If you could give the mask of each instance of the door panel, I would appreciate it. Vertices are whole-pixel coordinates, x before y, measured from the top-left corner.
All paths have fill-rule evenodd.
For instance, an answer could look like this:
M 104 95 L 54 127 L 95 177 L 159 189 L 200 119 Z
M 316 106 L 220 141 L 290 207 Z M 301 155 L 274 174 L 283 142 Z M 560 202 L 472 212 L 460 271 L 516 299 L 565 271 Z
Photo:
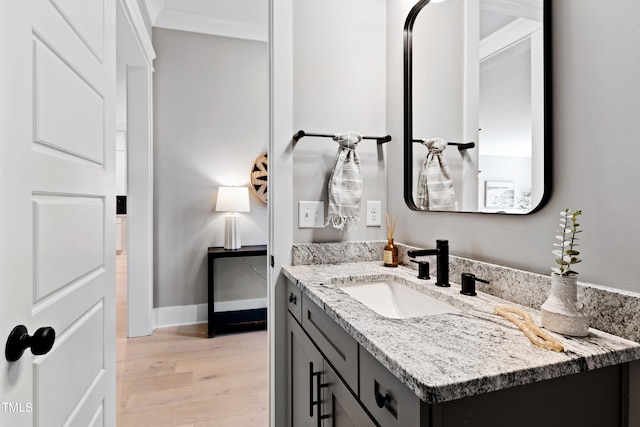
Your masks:
M 329 425 L 332 427 L 336 426 L 343 427 L 360 427 L 356 424 L 354 422 L 349 416 L 349 412 L 342 407 L 339 400 L 338 401 L 333 395 L 331 401 L 331 406 L 333 410 L 331 414 L 332 416 L 332 424 Z
M 104 253 L 103 233 L 104 223 L 104 207 L 102 198 L 78 198 L 51 196 L 34 196 L 34 222 L 36 226 L 34 232 L 34 260 L 36 265 L 35 288 L 35 297 L 36 301 L 64 287 L 69 286 L 91 273 L 103 267 Z M 86 245 L 85 242 L 94 242 Z
M 323 400 L 325 403 L 323 415 L 327 416 L 322 425 L 325 427 L 376 427 L 376 425 L 363 408 L 354 395 L 350 392 L 331 367 L 325 361 L 325 380 L 328 385 L 325 390 Z
M 41 326 L 52 326 L 56 332 L 56 342 L 49 353 L 35 357 L 28 349 L 17 362 L 0 361 L 0 396 L 16 410 L 0 411 L 0 424 L 14 427 L 115 425 L 115 10 L 115 2 L 98 0 L 25 0 L 17 2 L 0 1 L 0 130 L 0 196 L 7 202 L 0 213 L 0 332 L 5 340 L 14 326 L 24 324 L 31 335 Z
M 35 381 L 39 386 L 37 390 L 37 396 L 38 420 L 42 426 L 49 425 L 56 426 L 63 425 L 73 412 L 82 407 L 85 399 L 92 390 L 96 388 L 94 384 L 103 381 L 105 368 L 103 355 L 104 336 L 100 333 L 104 328 L 104 304 L 100 302 L 57 337 L 56 343 L 53 350 L 49 354 L 34 358 L 35 376 Z M 64 393 L 60 393 L 61 385 L 64 385 Z M 72 375 L 73 381 L 69 381 L 69 375 Z
M 60 341 L 60 336 L 64 334 L 66 330 L 72 327 L 90 308 L 100 303 L 106 304 L 104 288 L 110 286 L 109 277 L 104 268 L 102 268 L 93 272 L 79 280 L 33 305 L 32 309 L 34 329 L 43 325 L 54 327 L 57 337 L 56 341 Z M 76 358 L 84 357 L 83 353 L 79 353 Z M 57 351 L 55 345 L 51 352 Z M 26 355 L 31 353 L 27 351 Z
M 87 402 L 84 407 L 80 410 L 74 420 L 68 427 L 100 427 L 104 426 L 104 406 L 101 401 L 96 404 L 90 404 Z M 93 408 L 96 407 L 94 414 L 90 412 L 90 408 Z
M 34 55 L 36 63 L 34 64 L 35 80 L 35 141 L 52 146 L 77 156 L 102 164 L 104 156 L 104 114 L 103 97 L 88 81 L 83 79 L 72 67 L 45 45 L 38 41 L 34 43 Z
M 322 378 L 323 367 L 323 360 L 322 356 L 291 314 L 287 314 L 287 346 L 289 371 L 287 381 L 288 408 L 287 425 L 291 427 L 318 427 L 318 411 L 322 411 L 321 404 L 311 405 L 312 401 L 322 400 L 317 393 L 317 382 L 323 379 L 315 377 L 311 373 L 319 373 Z
M 31 133 L 31 105 L 30 90 L 31 38 L 29 10 L 24 2 L 0 1 L 0 115 L 0 200 L 4 201 L 0 213 L 0 335 L 4 344 L 13 328 L 19 324 L 24 324 L 32 333 L 30 308 L 31 300 L 31 243 L 30 238 L 31 222 L 31 196 L 27 172 Z M 0 399 L 4 402 L 21 405 L 26 411 L 33 410 L 32 393 L 32 370 L 29 363 L 8 363 L 3 354 L 0 358 Z M 31 425 L 32 413 L 19 412 L 20 407 L 15 411 L 2 410 L 0 414 L 0 424 L 19 427 Z
M 51 0 L 51 2 L 74 30 L 95 56 L 102 61 L 103 53 L 103 38 L 102 40 L 104 12 L 103 0 L 85 0 L 81 1 L 73 0 Z
M 68 63 L 73 64 L 74 70 L 85 79 L 98 88 L 99 92 L 104 92 L 104 86 L 103 78 L 104 72 L 103 59 L 97 57 L 90 51 L 74 29 L 56 9 L 52 2 L 39 0 L 38 7 L 31 12 L 35 38 L 50 46 L 55 46 L 55 52 Z M 79 3 L 91 3 L 87 0 Z M 102 7 L 95 10 L 103 11 Z
M 41 144 L 32 144 L 31 151 L 31 182 L 34 189 L 43 194 L 68 194 L 91 195 L 99 196 L 104 194 L 104 168 L 100 165 L 68 154 Z M 50 169 L 57 170 L 54 180 L 51 175 Z M 84 179 L 78 179 L 81 175 Z

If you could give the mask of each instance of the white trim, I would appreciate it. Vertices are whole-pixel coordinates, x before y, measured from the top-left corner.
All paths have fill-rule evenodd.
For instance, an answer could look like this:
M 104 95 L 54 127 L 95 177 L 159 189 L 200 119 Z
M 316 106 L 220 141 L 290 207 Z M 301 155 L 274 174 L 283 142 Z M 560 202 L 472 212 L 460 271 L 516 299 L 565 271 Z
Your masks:
M 163 0 L 145 0 L 146 11 L 153 26 L 158 16 L 161 12 L 165 6 Z
M 286 369 L 286 294 L 287 280 L 281 273 L 281 267 L 291 265 L 291 247 L 293 240 L 294 209 L 292 197 L 293 170 L 290 140 L 293 132 L 293 4 L 295 0 L 270 0 L 269 33 L 270 75 L 269 96 L 270 100 L 269 171 L 269 229 L 268 252 L 270 266 L 268 275 L 269 303 L 268 309 L 269 351 L 269 423 L 271 427 L 286 425 L 286 382 L 284 373 Z
M 263 308 L 267 308 L 267 298 L 261 298 L 259 299 L 252 299 L 231 301 L 227 301 L 214 303 L 214 312 L 222 312 L 244 310 L 258 309 Z
M 490 11 L 496 13 L 518 17 L 543 22 L 543 2 L 539 0 L 480 0 L 480 9 Z
M 116 9 L 117 53 L 120 60 L 126 64 L 127 98 L 127 121 L 128 205 L 127 238 L 128 243 L 127 294 L 127 333 L 129 337 L 149 335 L 153 332 L 153 140 L 153 86 L 152 79 L 153 73 L 152 62 L 156 55 L 137 3 L 133 0 L 118 0 Z
M 151 39 L 144 23 L 143 17 L 135 0 L 119 0 L 126 19 L 131 29 L 138 47 L 144 58 L 146 65 L 153 70 L 153 60 L 157 57 L 153 47 Z
M 479 57 L 481 62 L 487 59 L 514 44 L 530 36 L 537 31 L 542 29 L 542 23 L 525 19 L 519 18 L 507 25 L 486 37 L 480 41 L 480 53 Z
M 191 305 L 166 307 L 154 308 L 154 321 L 156 328 L 189 325 L 202 323 L 206 323 L 208 319 L 208 306 L 206 303 Z M 217 312 L 222 312 L 267 308 L 267 298 L 261 299 L 230 301 L 215 303 L 213 308 Z
M 264 23 L 253 21 L 227 21 L 216 19 L 211 16 L 175 9 L 164 7 L 154 21 L 153 26 L 162 28 L 228 37 L 266 42 L 268 38 L 268 34 L 266 22 Z
M 154 323 L 156 328 L 188 325 L 207 322 L 207 316 L 208 310 L 206 302 L 205 304 L 201 304 L 184 306 L 162 307 L 154 309 Z
M 127 105 L 128 123 L 127 142 L 128 186 L 127 191 L 128 239 L 127 287 L 128 337 L 150 335 L 153 331 L 153 302 L 154 240 L 153 229 L 154 225 L 153 208 L 153 91 L 152 72 L 149 67 L 132 67 L 127 64 Z

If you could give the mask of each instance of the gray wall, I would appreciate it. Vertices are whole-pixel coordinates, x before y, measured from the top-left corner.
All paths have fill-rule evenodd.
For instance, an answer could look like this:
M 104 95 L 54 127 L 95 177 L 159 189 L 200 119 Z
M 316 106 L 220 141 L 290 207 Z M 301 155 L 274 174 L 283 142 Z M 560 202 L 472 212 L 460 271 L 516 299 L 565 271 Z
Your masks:
M 405 206 L 402 194 L 402 176 L 398 173 L 388 173 L 388 202 L 396 211 L 402 211 L 397 230 L 397 240 L 412 245 L 432 247 L 438 237 L 449 239 L 451 253 L 545 274 L 549 272 L 553 261 L 551 250 L 560 211 L 566 207 L 583 209 L 581 244 L 583 263 L 578 266 L 579 280 L 640 292 L 640 228 L 637 218 L 640 207 L 640 170 L 637 166 L 640 155 L 640 81 L 637 68 L 640 60 L 640 46 L 637 19 L 640 14 L 640 2 L 628 1 L 608 2 L 606 7 L 594 0 L 565 0 L 552 3 L 553 21 L 553 77 L 554 137 L 553 162 L 554 186 L 551 200 L 543 210 L 530 216 L 495 216 L 489 215 L 411 212 Z M 388 6 L 388 64 L 387 124 L 389 132 L 398 140 L 403 133 L 402 40 L 400 36 L 410 3 L 389 1 Z M 388 170 L 399 171 L 402 167 L 402 150 L 389 150 L 388 155 Z
M 583 258 L 580 279 L 618 288 L 640 291 L 640 246 L 638 239 L 640 232 L 634 213 L 640 209 L 640 170 L 634 166 L 640 155 L 640 81 L 637 77 L 637 66 L 640 56 L 640 36 L 636 22 L 640 12 L 640 2 L 626 1 L 609 2 L 605 7 L 594 0 L 565 0 L 553 3 L 554 61 L 554 182 L 553 196 L 546 208 L 534 215 L 508 217 L 477 214 L 414 212 L 407 208 L 403 199 L 402 159 L 403 117 L 402 32 L 407 12 L 415 2 L 387 2 L 386 53 L 386 131 L 393 136 L 395 142 L 386 149 L 388 210 L 401 214 L 396 232 L 398 241 L 418 246 L 433 247 L 437 238 L 450 238 L 452 253 L 546 274 L 553 261 L 551 251 L 559 211 L 566 206 L 584 209 Z M 304 29 L 299 29 L 290 34 L 285 30 L 291 21 L 289 4 L 297 8 L 299 0 L 274 0 L 274 33 L 278 37 L 274 49 L 274 70 L 273 83 L 279 108 L 274 113 L 274 148 L 281 175 L 296 176 L 288 168 L 293 157 L 293 170 L 301 170 L 296 153 L 292 153 L 281 132 L 292 124 L 295 129 L 301 126 L 299 112 L 287 114 L 288 79 L 293 80 L 294 94 L 306 72 L 294 65 L 291 76 L 287 52 L 290 35 L 294 46 Z M 283 376 L 286 348 L 283 318 L 276 318 L 272 342 L 275 346 L 275 382 L 276 424 L 284 422 L 286 389 Z M 289 264 L 290 241 L 302 241 L 294 231 L 294 238 L 285 232 L 274 234 L 271 250 L 276 252 L 276 266 Z M 273 204 L 272 221 L 276 230 L 289 229 L 290 206 L 285 199 L 282 204 Z M 295 183 L 280 176 L 276 194 L 289 194 Z M 275 285 L 275 305 L 284 300 L 284 281 L 281 274 Z M 639 368 L 635 363 L 631 383 L 636 385 L 640 382 Z M 335 107 L 333 102 L 325 99 L 318 109 Z M 321 236 L 304 236 L 320 242 Z M 357 82 L 360 74 L 352 74 L 352 81 Z M 283 307 L 273 315 L 287 312 Z M 640 418 L 636 409 L 632 420 Z M 301 106 L 293 101 L 294 110 Z
M 154 308 L 206 303 L 207 277 L 206 252 L 209 246 L 222 246 L 224 242 L 224 213 L 214 211 L 218 186 L 249 185 L 251 163 L 268 147 L 268 51 L 266 43 L 153 28 L 153 43 L 156 53 L 154 83 L 154 210 L 155 223 L 154 238 L 156 247 L 154 257 Z M 242 245 L 267 244 L 267 206 L 251 194 L 251 212 L 241 214 Z M 248 287 L 246 296 L 233 293 L 234 297 L 256 298 L 267 297 L 263 279 L 247 267 L 245 276 L 233 274 L 215 278 L 228 284 L 256 282 L 263 286 Z
M 365 135 L 386 136 L 386 50 L 385 46 L 386 0 L 329 0 L 320 2 L 316 0 L 294 0 L 293 5 L 293 125 L 295 130 L 303 129 L 308 132 L 333 134 L 338 132 L 355 131 Z M 367 200 L 382 201 L 382 211 L 386 213 L 386 168 L 385 149 L 371 140 L 362 140 L 357 149 L 363 174 L 362 218 L 359 227 L 351 231 L 336 230 L 331 226 L 321 229 L 297 229 L 298 201 L 325 201 L 325 216 L 328 208 L 327 185 L 339 146 L 332 139 L 305 137 L 295 144 L 293 151 L 293 176 L 294 242 L 317 242 L 380 239 L 387 235 L 385 227 L 366 227 L 365 210 Z M 397 139 L 385 145 L 399 150 L 401 141 Z

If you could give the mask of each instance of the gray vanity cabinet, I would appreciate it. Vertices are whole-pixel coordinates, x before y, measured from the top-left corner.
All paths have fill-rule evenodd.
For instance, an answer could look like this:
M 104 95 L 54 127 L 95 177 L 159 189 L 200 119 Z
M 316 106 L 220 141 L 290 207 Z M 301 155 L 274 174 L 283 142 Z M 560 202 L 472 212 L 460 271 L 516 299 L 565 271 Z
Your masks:
M 371 419 L 354 396 L 324 358 L 291 313 L 289 312 L 287 322 L 288 360 L 288 391 L 287 426 L 292 427 L 375 427 L 375 423 Z
M 313 402 L 317 397 L 318 379 L 316 374 L 324 372 L 324 361 L 322 356 L 289 313 L 287 323 L 287 377 L 288 411 L 288 426 L 303 427 L 317 427 L 318 405 Z
M 376 427 L 376 425 L 362 407 L 356 398 L 351 393 L 335 372 L 329 365 L 325 363 L 326 377 L 328 386 L 324 399 L 329 416 L 325 419 L 324 427 Z
M 429 417 L 430 406 L 425 404 L 409 389 L 375 359 L 371 354 L 361 349 L 359 358 L 360 380 L 360 400 L 381 426 L 388 427 L 430 426 Z
M 436 404 L 429 404 L 422 401 L 405 385 L 362 347 L 341 327 L 294 285 L 289 282 L 287 325 L 287 427 L 341 427 L 345 426 L 420 427 L 451 427 L 466 426 L 519 427 L 630 426 L 628 415 L 629 402 L 628 363 L 506 389 Z
M 314 303 L 303 295 L 302 320 L 301 324 L 304 330 L 312 340 L 321 350 L 324 356 L 336 370 L 349 388 L 357 392 L 358 388 L 358 345 L 354 338 L 350 335 L 321 309 Z

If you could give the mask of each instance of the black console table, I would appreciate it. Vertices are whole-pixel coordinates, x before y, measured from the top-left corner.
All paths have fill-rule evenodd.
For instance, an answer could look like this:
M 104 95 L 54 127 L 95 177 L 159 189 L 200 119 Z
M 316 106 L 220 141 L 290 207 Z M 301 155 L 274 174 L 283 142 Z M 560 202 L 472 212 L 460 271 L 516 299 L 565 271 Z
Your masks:
M 219 258 L 241 257 L 258 256 L 267 254 L 267 245 L 256 245 L 252 246 L 244 246 L 238 249 L 232 250 L 225 249 L 222 247 L 208 247 L 208 334 L 209 338 L 214 337 L 214 331 L 226 327 L 233 325 L 250 324 L 265 324 L 266 320 L 266 308 L 221 312 L 216 313 L 214 310 L 214 261 Z

